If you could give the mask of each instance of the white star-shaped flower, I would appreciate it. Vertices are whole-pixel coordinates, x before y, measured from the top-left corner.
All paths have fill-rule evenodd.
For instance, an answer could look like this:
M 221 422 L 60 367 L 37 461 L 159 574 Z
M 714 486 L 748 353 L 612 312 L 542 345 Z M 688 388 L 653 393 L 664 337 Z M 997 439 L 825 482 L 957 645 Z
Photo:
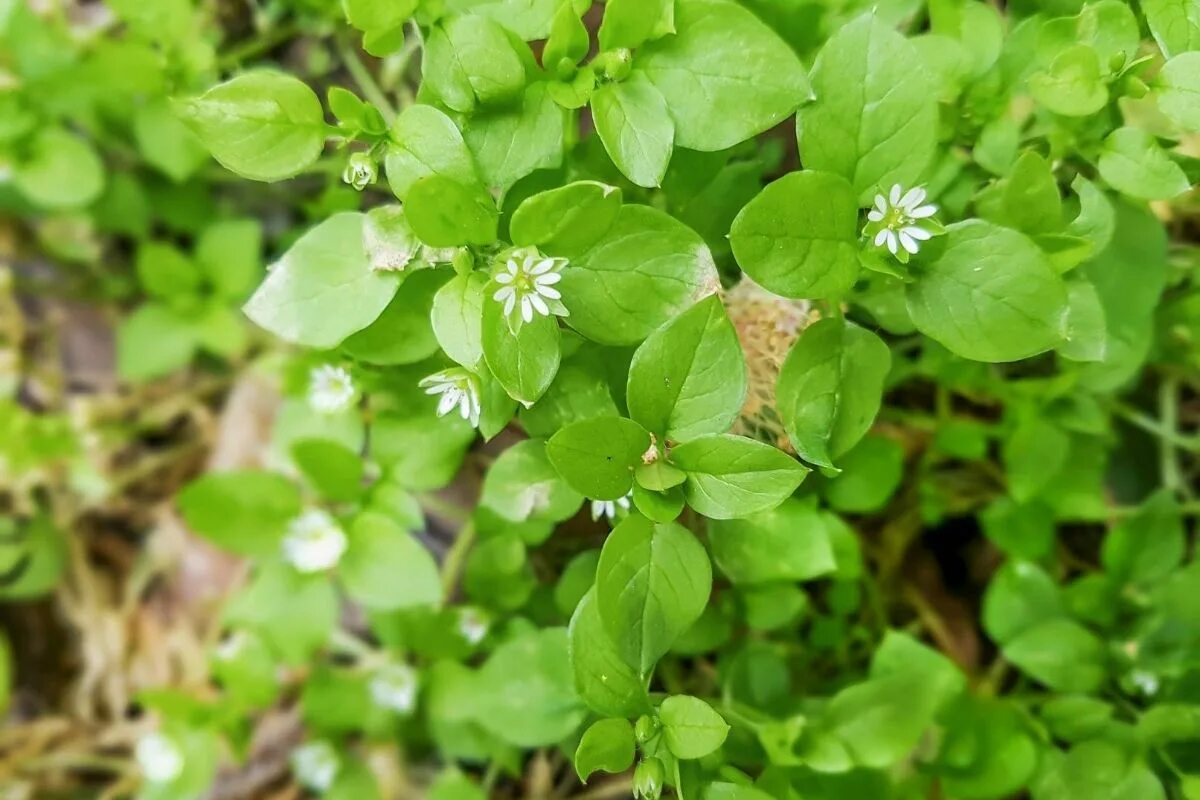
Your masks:
M 596 521 L 603 517 L 607 517 L 611 521 L 615 521 L 619 510 L 626 513 L 631 507 L 630 493 L 625 496 L 614 500 L 595 500 L 591 501 L 591 518 Z
M 409 714 L 415 708 L 418 683 L 417 672 L 405 663 L 394 663 L 382 667 L 374 674 L 369 683 L 369 690 L 372 700 L 378 707 L 401 714 Z
M 334 746 L 327 741 L 319 740 L 304 744 L 292 752 L 290 760 L 292 769 L 298 782 L 305 787 L 316 792 L 326 792 L 333 783 L 341 767 L 341 760 Z
M 135 758 L 146 780 L 152 783 L 168 783 L 176 779 L 182 772 L 184 765 L 184 757 L 180 748 L 170 737 L 160 732 L 152 732 L 140 738 L 135 747 Z
M 460 634 L 466 642 L 472 645 L 477 645 L 486 635 L 489 629 L 489 621 L 484 615 L 474 608 L 461 608 L 458 612 L 458 623 L 457 627 Z
M 282 543 L 284 558 L 298 571 L 304 573 L 321 572 L 335 567 L 347 548 L 347 538 L 332 516 L 326 511 L 319 509 L 310 509 L 291 521 Z
M 875 224 L 868 228 L 878 228 L 873 239 L 874 246 L 887 248 L 892 255 L 898 256 L 901 249 L 908 254 L 917 254 L 921 242 L 929 240 L 936 232 L 933 227 L 920 221 L 930 219 L 938 211 L 937 205 L 925 204 L 927 194 L 924 188 L 915 187 L 906 191 L 897 183 L 891 189 L 887 197 L 882 194 L 876 195 L 874 206 L 868 213 L 868 221 Z
M 519 309 L 522 320 L 527 323 L 533 320 L 535 313 L 545 316 L 555 314 L 564 315 L 565 311 L 558 302 L 563 295 L 554 287 L 561 279 L 561 269 L 566 266 L 564 260 L 545 257 L 533 250 L 515 253 L 508 258 L 504 268 L 493 279 L 502 286 L 492 295 L 495 301 L 503 303 L 505 316 L 511 316 Z
M 350 406 L 355 396 L 355 387 L 349 372 L 341 367 L 327 364 L 313 368 L 310 373 L 308 393 L 308 404 L 317 413 L 330 414 L 341 412 Z
M 451 368 L 428 376 L 420 381 L 418 385 L 429 395 L 441 395 L 437 408 L 437 416 L 445 416 L 457 407 L 462 418 L 477 427 L 481 410 L 480 394 L 477 380 L 473 374 L 463 368 Z

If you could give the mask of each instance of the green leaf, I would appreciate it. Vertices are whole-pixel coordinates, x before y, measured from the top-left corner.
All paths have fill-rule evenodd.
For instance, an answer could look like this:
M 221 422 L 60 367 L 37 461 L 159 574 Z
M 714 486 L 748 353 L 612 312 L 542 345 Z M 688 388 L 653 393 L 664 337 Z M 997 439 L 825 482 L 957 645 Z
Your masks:
M 671 754 L 680 759 L 695 759 L 704 757 L 719 748 L 728 734 L 729 726 L 722 717 L 701 699 L 686 695 L 674 695 L 665 699 L 659 708 L 658 713 L 667 747 Z
M 573 3 L 565 2 L 560 4 L 553 21 L 550 34 L 542 53 L 542 62 L 550 73 L 566 78 L 574 72 L 574 67 L 587 56 L 590 45 L 589 33 Z
M 810 580 L 834 572 L 837 566 L 827 527 L 822 516 L 812 504 L 788 498 L 776 508 L 737 519 L 711 521 L 708 527 L 709 544 L 714 562 L 737 585 L 756 585 Z
M 620 48 L 636 49 L 644 43 L 676 32 L 674 0 L 610 0 L 605 6 L 604 14 L 598 33 L 600 51 L 608 51 Z
M 486 473 L 480 504 L 511 522 L 524 522 L 530 520 L 560 521 L 569 518 L 577 511 L 583 498 L 565 482 L 546 456 L 544 444 L 537 440 L 526 440 L 505 450 Z
M 467 12 L 487 17 L 494 20 L 525 41 L 543 40 L 549 34 L 552 20 L 558 5 L 558 0 L 448 0 L 448 8 L 454 11 Z
M 1165 64 L 1157 77 L 1157 100 L 1160 110 L 1187 132 L 1200 132 L 1200 52 L 1194 51 L 1175 56 Z
M 210 473 L 192 482 L 179 494 L 177 501 L 185 521 L 193 531 L 209 539 L 221 548 L 243 555 L 263 557 L 277 554 L 288 522 L 301 511 L 300 490 L 283 476 L 262 471 L 240 470 L 228 472 Z
M 386 152 L 385 168 L 390 188 L 397 198 L 405 201 L 409 191 L 418 180 L 434 175 L 441 175 L 464 185 L 471 185 L 479 182 L 474 162 L 463 137 L 455 123 L 441 111 L 429 105 L 413 105 L 404 109 L 397 117 L 390 130 L 390 142 Z
M 537 401 L 545 392 L 556 375 L 561 360 L 559 327 L 555 317 L 535 315 L 531 322 L 521 324 L 514 333 L 500 303 L 485 297 L 484 301 L 482 329 L 482 349 L 488 367 L 510 397 L 528 406 Z
M 349 596 L 368 609 L 390 610 L 420 606 L 436 606 L 442 602 L 442 591 L 438 567 L 429 551 L 412 535 L 383 514 L 368 511 L 358 515 L 347 532 L 348 546 L 339 564 L 339 574 Z
M 1067 280 L 1068 300 L 1067 339 L 1057 350 L 1066 359 L 1085 362 L 1099 362 L 1105 359 L 1107 347 L 1107 329 L 1103 303 L 1094 285 L 1089 280 L 1078 278 Z
M 996 643 L 1003 645 L 1044 621 L 1066 615 L 1060 590 L 1051 577 L 1037 565 L 1021 560 L 1006 563 L 993 577 L 984 596 L 982 620 L 984 629 Z
M 633 727 L 627 719 L 611 718 L 600 720 L 594 723 L 585 731 L 575 752 L 574 761 L 576 772 L 580 780 L 586 783 L 588 778 L 596 771 L 615 773 L 623 772 L 632 766 L 635 754 L 635 744 Z
M 261 564 L 250 583 L 233 597 L 224 614 L 229 625 L 244 625 L 253 629 L 268 642 L 281 659 L 289 664 L 301 664 L 327 641 L 337 618 L 339 603 L 332 584 L 326 576 L 302 575 L 280 561 Z
M 516 98 L 525 87 L 526 78 L 524 64 L 504 29 L 497 22 L 475 14 L 449 16 L 430 30 L 426 38 L 422 71 L 425 81 L 450 109 L 464 113 L 471 113 L 478 104 L 486 106 L 506 103 Z
M 546 453 L 551 462 L 572 488 L 590 498 L 598 500 L 615 500 L 628 494 L 633 484 L 633 470 L 650 446 L 650 435 L 634 421 L 618 417 L 600 417 L 570 424 L 558 431 L 546 444 Z
M 166 243 L 145 241 L 138 248 L 135 265 L 139 281 L 149 295 L 169 301 L 192 294 L 199 288 L 200 274 L 194 263 L 190 260 L 176 247 Z
M 449 277 L 447 270 L 417 270 L 407 277 L 388 305 L 374 322 L 346 339 L 342 346 L 349 355 L 368 364 L 381 365 L 412 364 L 436 354 L 439 345 L 430 322 L 435 297 Z
M 1042 105 L 1051 111 L 1067 116 L 1088 116 L 1101 110 L 1108 103 L 1108 92 L 1103 79 L 1099 56 L 1093 48 L 1085 44 L 1077 44 L 1059 53 L 1046 71 L 1035 73 L 1029 79 L 1030 94 Z
M 120 322 L 117 332 L 117 372 L 123 379 L 134 381 L 141 381 L 159 377 L 180 369 L 190 363 L 198 348 L 198 336 L 192 321 L 170 307 L 152 302 L 144 304 Z
M 839 318 L 822 320 L 806 328 L 789 353 L 780 371 L 776 391 L 776 407 L 798 455 L 811 463 L 833 469 L 833 461 L 851 449 L 869 429 L 880 407 L 885 379 L 891 365 L 890 353 L 886 345 L 871 332 Z
M 1187 51 L 1200 50 L 1200 6 L 1193 0 L 1142 0 L 1140 6 L 1151 32 L 1166 58 L 1172 58 Z
M 364 32 L 381 31 L 389 31 L 402 25 L 413 13 L 418 5 L 417 0 L 342 0 L 342 5 L 348 21 L 357 29 Z
M 769 185 L 736 216 L 730 232 L 730 240 L 737 262 L 747 274 L 769 291 L 792 298 L 836 298 L 846 294 L 858 278 L 858 208 L 853 187 L 839 175 L 827 172 L 803 171 L 787 175 Z
M 794 492 L 809 471 L 795 460 L 776 448 L 747 438 L 730 435 L 715 435 L 697 438 L 672 449 L 670 459 L 672 464 L 688 473 L 684 489 L 688 504 L 697 512 L 713 519 L 728 519 L 744 516 L 776 507 Z
M 200 141 L 165 101 L 156 101 L 142 106 L 136 111 L 133 122 L 133 131 L 139 149 L 149 163 L 177 183 L 185 181 L 199 170 L 208 160 L 208 152 Z
M 1049 162 L 1035 151 L 1027 150 L 1017 159 L 1008 176 L 987 191 L 987 201 L 981 204 L 983 216 L 999 224 L 1017 229 L 1031 235 L 1040 233 L 1058 231 L 1063 227 L 1062 202 L 1054 175 Z
M 592 114 L 597 133 L 614 163 L 627 178 L 641 187 L 660 187 L 672 154 L 675 129 L 667 104 L 659 90 L 642 73 L 634 72 L 626 81 L 601 85 L 591 97 Z
M 841 459 L 842 473 L 829 481 L 823 493 L 831 508 L 842 513 L 869 513 L 883 509 L 903 480 L 905 469 L 905 448 L 891 437 L 869 435 L 864 438 Z
M 565 628 L 547 628 L 510 639 L 496 650 L 479 672 L 476 718 L 483 727 L 502 740 L 523 748 L 541 747 L 555 744 L 571 734 L 584 720 L 587 712 L 573 686 L 572 671 L 568 656 L 568 636 Z
M 917 328 L 958 355 L 978 361 L 1005 362 L 1027 358 L 1058 346 L 1065 337 L 1067 302 L 1065 286 L 1036 245 L 1020 233 L 978 220 L 970 220 L 948 226 L 946 235 L 928 247 L 934 255 L 917 263 L 915 281 L 907 286 L 907 309 Z
M 1105 140 L 1098 164 L 1100 176 L 1112 187 L 1130 196 L 1145 200 L 1170 199 L 1188 190 L 1190 183 L 1185 173 L 1158 144 L 1151 135 L 1138 128 L 1124 127 L 1113 131 Z
M 644 680 L 640 678 L 634 668 L 627 664 L 606 632 L 599 613 L 595 589 L 591 589 L 580 600 L 572 616 L 569 629 L 570 656 L 576 689 L 587 706 L 598 715 L 631 718 L 650 711 L 650 707 Z
M 653 523 L 639 515 L 631 515 L 619 524 L 605 541 L 596 575 L 596 599 L 602 624 L 624 661 L 644 676 L 649 675 L 658 659 L 667 652 L 676 639 L 698 619 L 706 606 L 711 588 L 711 566 L 704 548 L 688 530 L 674 523 Z
M 235 173 L 252 180 L 275 181 L 296 175 L 317 160 L 323 149 L 327 131 L 321 104 L 314 92 L 299 79 L 274 71 L 253 71 L 213 87 L 199 97 L 178 101 L 176 111 L 220 163 Z
M 1134 515 L 1123 520 L 1105 538 L 1101 552 L 1101 560 L 1107 572 L 1120 582 L 1149 586 L 1163 580 L 1183 562 L 1187 543 L 1186 535 L 1178 504 L 1168 489 L 1160 489 L 1145 502 Z
M 337 213 L 301 237 L 274 266 L 243 309 L 252 321 L 285 341 L 316 348 L 331 348 L 372 323 L 382 313 L 396 292 L 399 282 L 395 274 L 373 270 L 368 263 L 363 241 L 364 215 L 357 213 Z
M 502 194 L 520 179 L 540 169 L 557 168 L 562 162 L 565 132 L 564 111 L 550 98 L 545 82 L 535 82 L 528 87 L 519 103 L 513 107 L 477 113 L 468 119 L 464 132 L 464 137 L 479 167 L 479 173 L 488 187 Z
M 697 234 L 662 211 L 641 205 L 626 205 L 621 208 L 616 220 L 603 236 L 584 252 L 570 262 L 559 285 L 565 306 L 571 314 L 564 320 L 585 337 L 601 344 L 628 345 L 640 342 L 656 329 L 717 289 L 719 284 L 711 253 Z
M 840 28 L 823 46 L 813 69 L 813 87 L 817 100 L 802 110 L 799 120 L 800 154 L 806 168 L 837 173 L 849 181 L 861 204 L 867 204 L 874 193 L 896 184 L 906 187 L 916 185 L 933 159 L 937 140 L 937 91 L 933 80 L 922 67 L 918 51 L 902 36 L 874 15 L 865 15 Z
M 450 358 L 469 369 L 475 369 L 483 356 L 482 341 L 483 308 L 488 299 L 485 292 L 488 281 L 486 275 L 480 272 L 473 272 L 466 275 L 457 275 L 441 287 L 434 297 L 431 312 L 432 328 L 438 344 Z
M 337 502 L 349 502 L 359 499 L 363 494 L 365 465 L 361 455 L 340 442 L 329 439 L 314 438 L 300 440 L 293 444 L 291 454 L 295 464 L 322 498 Z
M 104 188 L 105 180 L 104 165 L 90 143 L 58 127 L 48 127 L 37 132 L 28 145 L 24 157 L 15 163 L 12 175 L 13 185 L 33 204 L 48 210 L 78 209 L 88 205 L 99 197 Z
M 1079 624 L 1066 618 L 1055 618 L 1039 622 L 1008 641 L 1003 649 L 1004 657 L 1029 676 L 1056 691 L 1090 693 L 1097 691 L 1103 684 L 1107 676 L 1105 644 L 1095 635 Z
M 660 438 L 676 442 L 684 442 L 706 434 L 715 434 L 727 432 L 741 410 L 747 391 L 746 367 L 740 344 L 719 296 L 711 295 L 651 334 L 635 352 L 629 370 L 627 401 L 631 417 Z
M 497 237 L 498 212 L 490 195 L 476 183 L 465 184 L 443 175 L 432 175 L 419 180 L 410 187 L 405 204 L 405 217 L 416 235 L 423 243 L 431 247 L 453 247 L 471 244 L 478 245 L 491 244 Z
M 262 259 L 263 233 L 261 224 L 256 219 L 231 219 L 217 221 L 202 229 L 195 246 L 195 259 L 203 275 L 219 296 L 241 302 L 251 293 L 263 274 Z
M 636 55 L 634 73 L 641 72 L 659 89 L 675 122 L 675 143 L 680 147 L 711 152 L 731 147 L 778 124 L 811 96 L 811 90 L 800 61 L 788 46 L 750 11 L 729 0 L 677 0 L 675 11 L 675 34 L 645 45 Z
M 589 249 L 611 228 L 621 210 L 623 193 L 617 188 L 593 181 L 578 181 L 531 196 L 523 201 L 512 215 L 510 229 L 511 242 L 517 246 L 536 246 L 543 252 L 552 256 L 572 257 Z

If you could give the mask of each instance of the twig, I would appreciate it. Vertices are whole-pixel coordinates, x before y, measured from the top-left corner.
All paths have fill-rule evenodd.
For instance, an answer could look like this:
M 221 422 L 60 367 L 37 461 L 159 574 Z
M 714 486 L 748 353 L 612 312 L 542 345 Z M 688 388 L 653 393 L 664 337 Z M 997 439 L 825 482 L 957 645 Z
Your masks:
M 375 79 L 366 68 L 355 49 L 346 43 L 341 41 L 338 46 L 338 51 L 348 72 L 367 100 L 377 107 L 390 127 L 396 116 L 396 110 L 379 86 Z

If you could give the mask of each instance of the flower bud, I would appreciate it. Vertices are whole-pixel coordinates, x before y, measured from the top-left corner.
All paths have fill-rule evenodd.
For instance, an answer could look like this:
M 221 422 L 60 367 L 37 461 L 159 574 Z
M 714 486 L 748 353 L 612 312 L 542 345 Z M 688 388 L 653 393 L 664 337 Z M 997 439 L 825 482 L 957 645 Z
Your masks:
M 601 54 L 598 60 L 602 66 L 602 70 L 605 77 L 612 81 L 617 82 L 625 80 L 629 75 L 631 70 L 632 54 L 628 48 L 620 48 Z
M 664 784 L 664 770 L 662 762 L 658 758 L 649 757 L 642 760 L 635 769 L 633 791 L 634 797 L 643 800 L 658 800 Z
M 374 160 L 367 152 L 356 152 L 351 155 L 343 173 L 342 180 L 360 192 L 377 179 L 377 167 Z
M 648 715 L 643 715 L 636 721 L 634 730 L 636 741 L 640 744 L 644 744 L 656 736 L 659 730 L 659 725 L 658 720 Z

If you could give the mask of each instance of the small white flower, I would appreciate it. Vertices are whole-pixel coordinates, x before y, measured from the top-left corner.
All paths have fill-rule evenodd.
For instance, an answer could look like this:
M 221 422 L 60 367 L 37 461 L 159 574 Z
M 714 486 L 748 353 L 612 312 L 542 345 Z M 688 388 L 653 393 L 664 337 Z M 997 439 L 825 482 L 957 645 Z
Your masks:
M 358 152 L 351 155 L 343 172 L 342 181 L 358 191 L 362 191 L 377 179 L 377 166 L 374 159 L 367 153 Z
M 346 536 L 331 515 L 320 509 L 310 509 L 289 522 L 287 533 L 282 542 L 284 557 L 294 568 L 303 573 L 313 573 L 328 570 L 337 564 L 348 546 Z
M 308 396 L 309 406 L 318 413 L 331 414 L 340 412 L 349 407 L 355 396 L 355 388 L 349 372 L 344 368 L 327 364 L 313 368 L 310 373 Z
M 1159 679 L 1153 674 L 1144 670 L 1135 670 L 1129 676 L 1132 683 L 1147 697 L 1155 695 L 1158 691 L 1160 687 Z
M 476 609 L 470 608 L 460 608 L 458 612 L 458 630 L 463 639 L 472 645 L 478 644 L 486 635 L 490 627 L 488 619 Z
M 242 653 L 247 643 L 247 636 L 244 631 L 234 631 L 223 639 L 214 650 L 214 654 L 217 660 L 227 662 L 235 659 Z
M 632 495 L 628 494 L 626 496 L 613 500 L 595 500 L 591 501 L 591 516 L 594 521 L 598 520 L 602 517 L 606 517 L 611 521 L 615 521 L 619 510 L 624 512 L 629 510 L 631 505 L 630 496 Z
M 297 781 L 308 789 L 318 792 L 327 791 L 333 783 L 341 767 L 341 760 L 335 748 L 327 741 L 319 740 L 304 744 L 292 752 L 290 762 Z
M 505 316 L 511 316 L 518 308 L 523 322 L 531 322 L 536 314 L 547 316 L 563 311 L 558 302 L 563 295 L 554 287 L 561 279 L 561 269 L 566 265 L 564 260 L 541 256 L 535 249 L 516 253 L 509 257 L 504 268 L 495 277 L 495 281 L 502 286 L 492 295 L 495 301 L 503 303 Z
M 924 188 L 915 187 L 906 191 L 897 183 L 886 198 L 883 194 L 876 195 L 874 206 L 868 213 L 868 220 L 879 228 L 873 239 L 874 247 L 885 246 L 895 256 L 901 248 L 908 254 L 917 254 L 921 242 L 928 240 L 934 235 L 934 231 L 921 226 L 920 220 L 928 219 L 938 212 L 937 205 L 924 204 L 927 194 Z
M 462 418 L 477 427 L 481 411 L 480 394 L 477 379 L 468 371 L 461 368 L 451 368 L 428 376 L 420 381 L 418 385 L 429 395 L 441 395 L 437 408 L 437 416 L 445 416 L 457 407 Z
M 369 691 L 373 701 L 378 707 L 401 714 L 410 714 L 415 706 L 418 683 L 418 677 L 415 670 L 403 663 L 396 663 L 381 667 L 370 680 Z
M 184 756 L 179 746 L 168 736 L 160 732 L 152 732 L 140 738 L 135 747 L 135 757 L 146 780 L 152 783 L 169 783 L 180 775 L 184 766 Z

